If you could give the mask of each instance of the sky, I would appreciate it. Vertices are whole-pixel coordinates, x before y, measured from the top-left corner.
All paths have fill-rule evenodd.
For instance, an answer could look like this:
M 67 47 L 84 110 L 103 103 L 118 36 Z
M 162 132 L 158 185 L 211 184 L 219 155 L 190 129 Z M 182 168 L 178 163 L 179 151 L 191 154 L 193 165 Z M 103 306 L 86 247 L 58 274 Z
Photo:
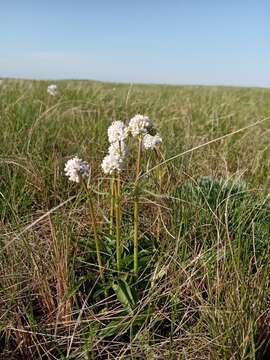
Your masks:
M 130 0 L 0 0 L 0 77 L 12 77 L 42 79 L 91 79 L 105 81 L 135 83 L 149 83 L 251 86 L 270 87 L 270 0 L 264 0 Z

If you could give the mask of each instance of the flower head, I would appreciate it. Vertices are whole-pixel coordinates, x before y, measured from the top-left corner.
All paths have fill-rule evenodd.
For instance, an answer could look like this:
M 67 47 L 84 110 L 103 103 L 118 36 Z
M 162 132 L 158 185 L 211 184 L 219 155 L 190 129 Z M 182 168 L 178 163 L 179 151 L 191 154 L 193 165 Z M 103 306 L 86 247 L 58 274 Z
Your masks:
M 108 138 L 110 143 L 120 142 L 124 141 L 127 137 L 128 135 L 127 128 L 123 122 L 121 121 L 115 121 L 109 126 L 108 131 Z
M 148 116 L 137 114 L 132 118 L 130 119 L 129 126 L 128 128 L 132 136 L 135 137 L 141 134 L 146 134 L 152 126 L 152 122 L 149 118 Z
M 50 94 L 52 96 L 56 96 L 58 94 L 58 90 L 57 85 L 53 84 L 52 84 L 48 86 L 47 90 L 48 94 Z
M 160 135 L 157 132 L 157 134 L 153 136 L 154 135 L 146 134 L 144 135 L 142 143 L 143 149 L 147 150 L 148 149 L 154 149 L 156 146 L 161 144 L 162 143 L 162 139 Z
M 123 168 L 124 164 L 124 160 L 123 156 L 119 155 L 115 153 L 108 153 L 110 154 L 106 155 L 102 162 L 101 166 L 105 174 L 112 174 L 114 171 L 121 172 Z
M 79 183 L 81 177 L 88 177 L 90 173 L 90 169 L 88 164 L 84 161 L 83 161 L 76 156 L 75 157 L 67 161 L 65 165 L 64 171 L 69 180 L 74 182 Z

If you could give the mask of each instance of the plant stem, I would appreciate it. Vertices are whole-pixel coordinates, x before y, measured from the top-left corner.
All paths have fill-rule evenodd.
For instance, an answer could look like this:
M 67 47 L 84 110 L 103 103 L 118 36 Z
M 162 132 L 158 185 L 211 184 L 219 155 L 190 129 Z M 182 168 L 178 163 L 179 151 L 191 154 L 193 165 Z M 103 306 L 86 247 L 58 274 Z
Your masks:
M 136 277 L 138 274 L 138 227 L 139 209 L 138 198 L 136 198 L 134 204 L 134 273 Z
M 120 207 L 121 187 L 121 181 L 120 176 L 118 173 L 117 182 L 114 181 L 115 189 L 114 188 L 115 196 L 115 210 L 116 230 L 116 255 L 117 267 L 117 271 L 120 271 L 121 267 L 121 228 L 120 230 L 121 224 L 121 211 Z
M 83 182 L 85 188 L 87 193 L 88 199 L 89 209 L 90 217 L 93 229 L 95 243 L 96 249 L 96 253 L 99 271 L 101 280 L 103 281 L 104 280 L 104 276 L 103 271 L 101 254 L 100 247 L 100 240 L 98 235 L 96 219 L 94 209 L 92 198 L 92 195 L 85 182 Z
M 114 216 L 115 200 L 115 196 L 114 185 L 115 179 L 114 174 L 110 181 L 111 200 L 110 217 L 110 230 L 109 232 L 112 237 L 113 234 L 114 220 Z
M 162 215 L 161 208 L 162 207 L 158 206 L 157 213 L 157 238 L 158 242 L 160 239 L 161 225 Z M 160 166 L 158 166 L 156 170 L 157 174 L 157 178 L 159 194 L 162 194 L 162 170 Z M 162 163 L 162 157 L 159 151 L 155 148 L 155 153 L 157 160 L 155 165 L 158 165 L 159 163 L 159 159 Z
M 134 193 L 135 191 L 134 210 L 134 273 L 137 278 L 138 272 L 138 241 L 139 219 L 139 206 L 138 185 L 138 180 L 140 175 L 141 167 L 141 156 L 142 148 L 141 150 L 142 141 L 141 136 L 138 141 L 137 159 L 136 166 L 136 173 L 135 186 Z

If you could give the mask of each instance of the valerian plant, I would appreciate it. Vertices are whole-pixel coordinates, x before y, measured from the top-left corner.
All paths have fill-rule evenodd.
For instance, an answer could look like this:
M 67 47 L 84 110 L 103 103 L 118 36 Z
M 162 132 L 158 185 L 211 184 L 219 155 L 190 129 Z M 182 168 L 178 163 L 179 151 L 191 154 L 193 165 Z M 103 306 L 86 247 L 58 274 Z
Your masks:
M 111 286 L 111 287 L 125 308 L 128 302 L 131 307 L 138 295 L 134 296 L 126 280 L 133 278 L 135 283 L 141 270 L 145 270 L 146 265 L 143 259 L 139 260 L 139 248 L 142 248 L 143 257 L 147 255 L 147 250 L 143 246 L 139 246 L 140 232 L 140 226 L 139 222 L 141 185 L 140 180 L 143 171 L 144 161 L 143 153 L 146 153 L 145 159 L 147 159 L 147 152 L 152 150 L 156 160 L 155 165 L 164 159 L 159 156 L 160 152 L 158 148 L 162 143 L 162 138 L 148 116 L 138 114 L 131 118 L 127 125 L 121 121 L 116 121 L 112 122 L 107 131 L 109 145 L 107 154 L 104 158 L 101 164 L 101 168 L 106 176 L 105 180 L 110 181 L 110 191 L 109 195 L 110 199 L 109 221 L 110 225 L 108 233 L 103 229 L 103 225 L 97 225 L 97 216 L 96 211 L 97 207 L 94 202 L 94 193 L 93 189 L 95 185 L 90 178 L 90 167 L 87 163 L 76 157 L 67 161 L 65 168 L 65 173 L 69 180 L 78 184 L 87 195 L 87 199 L 89 207 L 90 220 L 96 251 L 96 258 L 100 277 L 106 289 Z M 122 194 L 125 187 L 131 190 L 129 194 L 133 203 L 133 251 L 127 251 L 121 233 L 125 227 L 122 211 Z M 129 171 L 133 178 L 127 182 L 122 174 L 126 169 L 128 163 L 129 149 L 133 147 L 136 151 L 135 159 L 130 161 L 129 166 L 133 167 Z M 108 267 L 108 258 L 106 261 L 106 254 L 111 253 L 112 246 L 115 246 L 114 252 L 116 260 L 113 279 L 110 272 L 112 266 Z M 106 244 L 106 239 L 110 239 L 109 244 L 107 240 Z M 133 272 L 130 266 L 130 264 L 133 268 Z M 128 268 L 128 274 L 125 272 Z M 109 282 L 106 284 L 106 278 Z

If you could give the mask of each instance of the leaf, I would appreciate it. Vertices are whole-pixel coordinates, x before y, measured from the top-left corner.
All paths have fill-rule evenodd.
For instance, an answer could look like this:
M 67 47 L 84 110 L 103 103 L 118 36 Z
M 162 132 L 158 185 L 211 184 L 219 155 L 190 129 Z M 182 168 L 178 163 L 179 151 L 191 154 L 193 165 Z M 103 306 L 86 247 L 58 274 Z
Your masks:
M 112 255 L 115 251 L 115 240 L 110 238 L 107 236 L 105 237 L 104 238 L 103 244 L 104 248 L 104 252 L 105 251 L 107 255 Z
M 157 265 L 152 275 L 151 282 L 151 287 L 153 287 L 156 282 L 160 280 L 167 275 L 167 268 L 164 266 L 160 268 L 162 269 L 159 269 L 159 264 Z
M 134 307 L 135 303 L 131 290 L 129 286 L 125 280 L 118 280 L 118 282 L 113 284 L 112 287 L 118 299 L 129 312 L 130 312 L 134 311 L 131 309 Z
M 152 309 L 146 309 L 148 310 L 140 314 L 136 314 L 135 318 L 134 316 L 130 317 L 126 315 L 128 315 L 125 311 L 122 316 L 119 316 L 113 320 L 108 323 L 104 328 L 100 330 L 99 335 L 105 337 L 113 336 L 117 335 L 121 335 L 125 334 L 132 326 L 134 332 L 136 333 L 139 328 L 148 320 L 152 313 Z
M 127 319 L 126 316 L 120 316 L 115 319 L 109 322 L 104 328 L 100 330 L 99 334 L 100 336 L 107 337 L 122 333 L 124 333 L 129 329 L 130 323 Z

